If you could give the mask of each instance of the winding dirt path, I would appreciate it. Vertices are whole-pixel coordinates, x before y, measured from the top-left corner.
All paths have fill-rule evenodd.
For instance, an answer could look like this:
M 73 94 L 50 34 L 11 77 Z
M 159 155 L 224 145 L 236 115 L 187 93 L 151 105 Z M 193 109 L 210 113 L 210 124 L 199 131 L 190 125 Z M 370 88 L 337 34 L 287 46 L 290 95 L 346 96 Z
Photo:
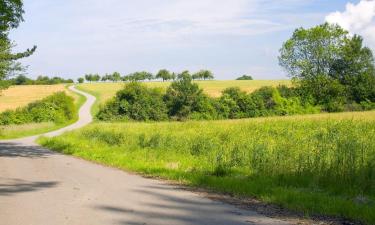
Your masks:
M 119 170 L 102 166 L 72 157 L 52 152 L 39 146 L 35 142 L 38 135 L 32 137 L 0 142 L 0 225 L 95 225 L 118 224 L 137 225 L 143 224 L 158 225 L 174 225 L 197 224 L 212 225 L 247 224 L 291 224 L 287 222 L 269 218 L 251 211 L 240 209 L 228 204 L 206 198 L 198 194 L 187 191 L 160 181 L 129 174 Z M 79 119 L 76 123 L 62 129 L 43 135 L 51 137 L 59 135 L 66 131 L 76 129 L 86 125 L 93 120 L 89 110 L 95 101 L 95 97 L 71 87 L 72 90 L 86 96 L 87 100 L 80 110 Z

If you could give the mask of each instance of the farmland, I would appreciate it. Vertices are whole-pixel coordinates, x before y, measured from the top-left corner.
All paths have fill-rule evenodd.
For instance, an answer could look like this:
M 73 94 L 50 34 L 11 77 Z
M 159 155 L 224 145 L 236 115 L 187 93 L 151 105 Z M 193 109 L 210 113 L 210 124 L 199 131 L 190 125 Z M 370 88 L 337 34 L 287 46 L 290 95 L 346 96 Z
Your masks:
M 292 83 L 288 80 L 254 80 L 250 81 L 195 81 L 204 91 L 204 92 L 213 97 L 218 97 L 224 89 L 231 87 L 238 87 L 242 90 L 247 92 L 251 92 L 264 86 L 276 86 L 284 84 L 289 85 Z M 97 113 L 98 105 L 105 103 L 109 99 L 115 95 L 124 85 L 121 81 L 116 83 L 89 83 L 78 85 L 81 90 L 86 91 L 96 96 L 98 100 L 96 105 L 94 107 L 93 111 Z M 147 86 L 152 87 L 156 87 L 166 89 L 172 82 L 144 82 Z
M 57 151 L 126 170 L 177 181 L 187 185 L 204 188 L 241 197 L 254 197 L 263 201 L 280 205 L 286 208 L 303 212 L 306 216 L 317 215 L 326 215 L 347 218 L 371 224 L 375 224 L 375 179 L 374 175 L 375 143 L 375 111 L 309 115 L 301 116 L 277 117 L 235 120 L 143 123 L 136 122 L 122 123 L 95 123 L 85 128 L 51 139 L 40 139 L 41 144 Z
M 4 91 L 0 97 L 0 101 L 2 101 L 0 105 L 0 109 L 3 111 L 8 110 L 12 110 L 23 107 L 30 103 L 40 100 L 57 92 L 61 91 L 65 91 L 66 93 L 74 98 L 74 104 L 78 107 L 84 103 L 84 97 L 72 92 L 65 87 L 67 86 L 62 84 L 60 85 L 32 85 L 18 86 L 12 87 Z M 32 123 L 16 125 L 6 125 L 0 126 L 0 140 L 23 137 L 32 135 L 39 134 L 58 129 L 68 125 L 78 119 L 76 115 L 73 121 L 65 121 L 64 123 L 56 124 L 52 122 Z
M 25 106 L 29 103 L 38 100 L 42 99 L 56 92 L 67 90 L 66 89 L 64 84 L 60 84 L 58 85 L 29 85 L 13 86 L 1 92 L 0 97 L 0 112 L 10 109 L 14 109 Z

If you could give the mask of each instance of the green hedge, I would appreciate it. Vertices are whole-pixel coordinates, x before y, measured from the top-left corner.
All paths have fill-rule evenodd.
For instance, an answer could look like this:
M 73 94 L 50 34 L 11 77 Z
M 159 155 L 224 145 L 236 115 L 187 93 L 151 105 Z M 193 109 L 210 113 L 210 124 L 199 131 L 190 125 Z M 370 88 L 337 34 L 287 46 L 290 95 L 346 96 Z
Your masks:
M 0 125 L 26 124 L 30 123 L 53 122 L 58 124 L 66 122 L 74 119 L 76 108 L 73 98 L 65 94 L 65 92 L 58 92 L 41 100 L 33 102 L 29 104 L 25 107 L 19 108 L 15 110 L 8 110 L 0 114 Z

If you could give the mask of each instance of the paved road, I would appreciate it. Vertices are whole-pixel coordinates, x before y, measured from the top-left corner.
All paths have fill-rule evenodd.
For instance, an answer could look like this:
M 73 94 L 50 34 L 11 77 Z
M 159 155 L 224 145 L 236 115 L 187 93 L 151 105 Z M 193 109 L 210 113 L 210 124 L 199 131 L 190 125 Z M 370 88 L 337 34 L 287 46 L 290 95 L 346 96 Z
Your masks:
M 284 221 L 268 218 L 251 211 L 243 210 L 227 204 L 211 200 L 194 193 L 177 188 L 159 181 L 129 174 L 119 170 L 102 166 L 72 157 L 59 154 L 42 148 L 34 143 L 37 136 L 5 142 L 0 142 L 0 225 L 104 225 L 108 224 L 139 225 L 143 224 L 156 225 L 174 225 L 197 224 L 211 225 L 250 224 L 290 224 Z M 91 122 L 90 108 L 96 99 L 92 96 L 81 92 L 72 87 L 71 90 L 84 94 L 87 100 L 80 110 L 80 118 L 78 122 L 70 126 L 55 132 L 49 133 L 45 136 L 55 136 L 67 131 L 81 127 Z

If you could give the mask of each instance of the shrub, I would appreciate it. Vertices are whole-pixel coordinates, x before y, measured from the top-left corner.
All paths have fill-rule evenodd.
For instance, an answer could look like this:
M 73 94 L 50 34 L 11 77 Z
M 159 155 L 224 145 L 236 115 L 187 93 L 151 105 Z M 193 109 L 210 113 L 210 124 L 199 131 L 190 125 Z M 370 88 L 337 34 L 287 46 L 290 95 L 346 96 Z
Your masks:
M 63 123 L 74 119 L 76 109 L 73 98 L 65 94 L 65 92 L 59 92 L 54 94 L 39 101 L 34 102 L 25 107 L 14 110 L 9 110 L 4 112 L 0 114 L 0 125 L 22 124 L 31 123 L 52 122 L 59 123 Z
M 181 76 L 180 80 L 173 82 L 167 91 L 164 97 L 164 100 L 168 108 L 168 113 L 170 117 L 182 120 L 190 117 L 199 119 L 202 118 L 210 118 L 214 117 L 215 111 L 213 105 L 208 96 L 204 94 L 202 89 L 200 89 L 198 85 L 192 82 L 191 78 L 188 76 Z
M 134 82 L 125 85 L 125 87 L 116 94 L 115 98 L 108 102 L 105 106 L 101 108 L 97 116 L 98 119 L 103 120 L 129 120 L 145 121 L 149 120 L 158 121 L 167 119 L 167 109 L 165 104 L 163 101 L 163 95 L 160 89 L 152 88 L 148 88 L 140 83 Z

